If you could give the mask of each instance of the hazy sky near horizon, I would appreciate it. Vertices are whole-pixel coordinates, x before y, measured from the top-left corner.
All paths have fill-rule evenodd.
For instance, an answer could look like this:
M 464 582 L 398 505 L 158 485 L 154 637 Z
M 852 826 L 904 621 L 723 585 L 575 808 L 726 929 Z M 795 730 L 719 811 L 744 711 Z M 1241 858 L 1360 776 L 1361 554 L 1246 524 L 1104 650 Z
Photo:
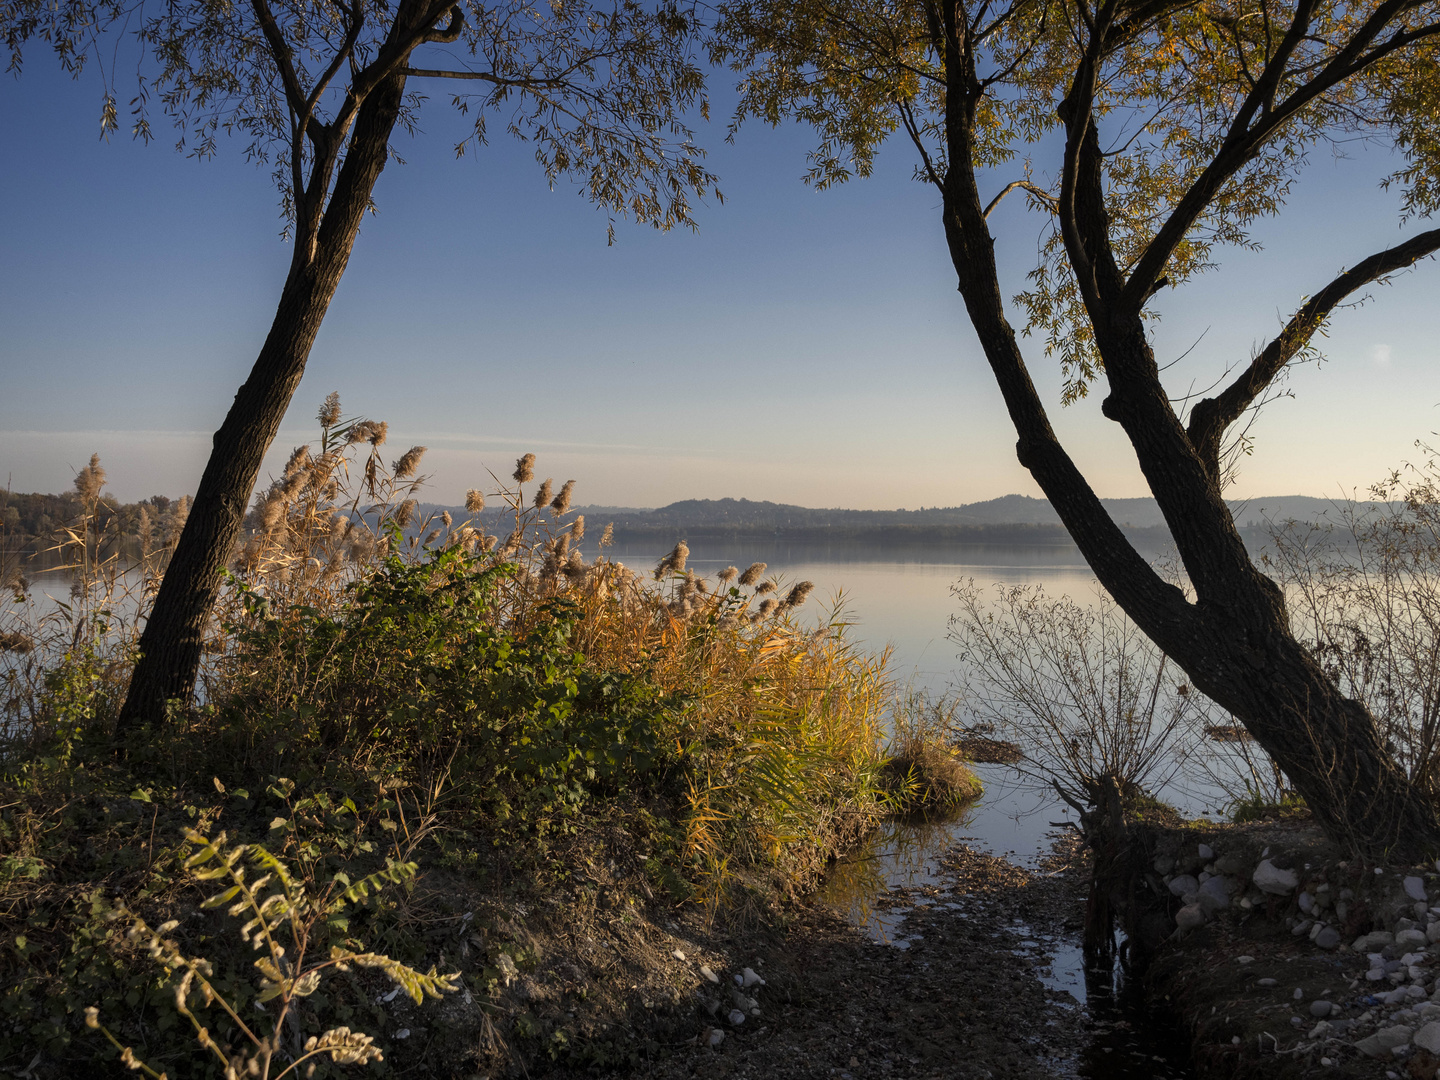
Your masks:
M 563 182 L 551 192 L 528 149 L 497 133 L 491 146 L 458 161 L 451 150 L 459 128 L 442 92 L 434 92 L 416 140 L 403 137 L 376 190 L 378 216 L 367 219 L 268 467 L 315 433 L 312 417 L 326 392 L 339 390 L 347 412 L 389 421 L 393 454 L 423 442 L 432 500 L 452 503 L 530 450 L 541 476 L 578 480 L 577 502 L 637 506 L 729 496 L 820 506 L 883 508 L 952 505 L 1038 489 L 1014 460 L 1014 435 L 957 293 L 932 189 L 911 181 L 912 152 L 897 138 L 883 150 L 875 175 L 820 194 L 801 185 L 807 133 L 750 126 L 724 146 L 724 108 L 698 133 L 726 199 L 700 208 L 700 230 L 664 234 L 618 221 L 616 245 L 606 247 L 606 219 Z M 74 83 L 37 47 L 20 79 L 0 79 L 0 238 L 0 479 L 19 491 L 64 489 L 92 452 L 100 453 L 119 498 L 194 491 L 215 430 L 268 330 L 290 255 L 268 171 L 244 162 L 238 140 L 222 142 L 219 159 L 199 163 L 174 152 L 165 129 L 149 147 L 122 136 L 98 141 L 100 86 L 89 75 Z M 1376 482 L 1440 427 L 1440 266 L 1428 261 L 1333 320 L 1324 363 L 1293 372 L 1293 397 L 1268 406 L 1232 496 L 1335 495 Z M 1156 346 L 1174 393 L 1205 386 L 1264 343 L 1294 307 L 1343 268 L 1403 238 L 1395 196 L 1377 188 L 1392 163 L 1360 146 L 1346 160 L 1317 155 L 1280 220 L 1260 226 L 1264 252 L 1223 252 L 1221 269 L 1160 298 Z M 1099 395 L 1062 410 L 1058 367 L 1031 341 L 1032 370 L 1065 442 L 1103 497 L 1148 495 L 1123 433 L 1099 415 Z M 1023 289 L 1041 226 L 1015 197 L 993 216 L 1009 293 Z

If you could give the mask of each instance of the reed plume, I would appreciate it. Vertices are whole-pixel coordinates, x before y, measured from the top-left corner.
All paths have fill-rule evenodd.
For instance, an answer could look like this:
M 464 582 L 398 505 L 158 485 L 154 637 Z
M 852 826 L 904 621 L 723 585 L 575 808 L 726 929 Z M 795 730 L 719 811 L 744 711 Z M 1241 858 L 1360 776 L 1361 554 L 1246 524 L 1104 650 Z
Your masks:
M 428 448 L 424 446 L 414 446 L 392 464 L 392 472 L 395 480 L 405 480 L 413 476 L 418 468 L 421 459 Z
M 722 587 L 729 587 L 735 580 L 739 574 L 738 568 L 734 566 L 729 566 L 719 574 L 717 579 Z
M 295 447 L 282 470 L 282 475 L 287 479 L 297 476 L 303 469 L 307 469 L 311 464 L 311 456 L 309 444 Z
M 584 515 L 577 515 L 570 527 L 569 534 L 574 542 L 578 542 L 583 539 L 585 532 L 585 520 Z
M 602 548 L 613 545 L 613 523 L 607 523 L 600 540 L 598 546 Z
M 689 551 L 688 546 L 685 541 L 681 539 L 670 553 L 661 560 L 654 572 L 654 579 L 658 580 L 668 572 L 680 572 L 684 570 Z
M 338 391 L 332 391 L 325 399 L 317 413 L 317 418 L 323 429 L 328 429 L 338 422 L 342 414 L 340 399 Z
M 759 580 L 767 568 L 767 564 L 763 562 L 757 562 L 750 565 L 740 577 L 738 582 L 742 586 L 752 586 Z
M 484 510 L 485 502 L 485 498 L 483 493 L 476 489 L 471 489 L 467 491 L 465 504 L 466 513 L 477 514 Z
M 98 499 L 106 481 L 106 472 L 100 464 L 100 458 L 98 454 L 92 454 L 88 465 L 81 469 L 77 474 L 74 481 L 75 490 L 86 503 L 93 503 Z
M 137 529 L 136 533 L 142 559 L 148 556 L 153 539 L 153 523 L 148 507 L 142 505 L 139 511 L 137 522 Z
M 443 528 L 447 530 L 451 528 L 453 519 L 449 511 L 442 511 L 441 518 Z
M 415 499 L 406 499 L 395 508 L 394 515 L 394 522 L 402 529 L 409 526 L 413 518 L 417 503 Z
M 794 586 L 784 600 L 783 606 L 789 610 L 803 605 L 814 588 L 814 584 L 809 581 L 802 581 Z
M 556 516 L 563 515 L 569 511 L 573 489 L 576 481 L 572 479 L 565 482 L 561 490 L 551 503 L 551 508 Z
M 541 485 L 534 496 L 533 505 L 536 510 L 543 508 L 551 502 L 552 492 L 552 478 L 547 478 Z
M 768 580 L 755 587 L 755 595 L 765 595 L 776 590 L 777 586 L 774 580 Z
M 517 483 L 526 483 L 533 479 L 536 456 L 532 453 L 528 453 L 518 459 L 513 478 Z
M 188 496 L 182 496 L 175 503 L 167 535 L 167 546 L 173 548 L 177 543 L 187 521 L 192 499 Z

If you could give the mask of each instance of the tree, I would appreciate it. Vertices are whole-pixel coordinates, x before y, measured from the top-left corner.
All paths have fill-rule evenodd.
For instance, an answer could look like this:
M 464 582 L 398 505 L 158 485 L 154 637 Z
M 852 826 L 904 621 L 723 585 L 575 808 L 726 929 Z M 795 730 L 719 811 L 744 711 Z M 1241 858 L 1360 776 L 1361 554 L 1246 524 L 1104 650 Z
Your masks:
M 1440 230 L 1413 231 L 1403 243 L 1373 253 L 1330 281 L 1299 281 L 1295 291 L 1311 293 L 1273 341 L 1222 379 L 1224 387 L 1187 410 L 1168 396 L 1146 331 L 1151 297 L 1208 269 L 1223 246 L 1249 243 L 1256 219 L 1279 213 L 1312 148 L 1355 136 L 1395 148 L 1404 164 L 1389 180 L 1402 188 L 1406 217 L 1426 217 L 1440 205 L 1440 7 L 1427 0 L 958 0 L 736 0 L 723 6 L 713 54 L 743 74 L 736 120 L 799 118 L 820 135 L 807 179 L 819 187 L 868 173 L 878 144 L 902 130 L 919 153 L 918 177 L 940 192 L 942 225 L 963 300 L 1018 435 L 1017 455 L 1045 492 L 1105 589 L 1200 689 L 1235 714 L 1282 767 L 1332 838 L 1367 856 L 1411 859 L 1440 848 L 1436 802 L 1393 761 L 1364 706 L 1345 697 L 1293 634 L 1282 591 L 1251 561 L 1224 501 L 1226 434 L 1273 389 L 1342 302 L 1440 248 Z M 1126 540 L 1054 433 L 1006 307 L 988 218 L 1000 200 L 1019 190 L 1047 223 L 1039 264 L 1013 303 L 1064 367 L 1068 404 L 1103 382 L 1102 414 L 1122 427 L 1173 535 L 1195 598 L 1161 578 Z M 989 178 L 1000 169 L 1014 177 L 1003 185 Z M 1048 153 L 1054 180 L 1039 179 Z
M 272 166 L 295 249 L 270 332 L 217 435 L 193 505 L 145 628 L 119 728 L 163 720 L 168 701 L 188 702 L 193 694 L 206 624 L 223 580 L 263 458 L 284 416 L 392 149 L 394 128 L 414 131 L 424 98 L 410 90 L 410 80 L 442 80 L 456 87 L 451 103 L 474 119 L 459 154 L 485 144 L 489 117 L 499 115 L 507 133 L 530 143 L 549 182 L 571 176 L 612 218 L 626 215 L 662 229 L 692 223 L 690 200 L 715 190 L 686 119 L 692 109 L 705 115 L 704 72 L 693 53 L 699 23 L 683 0 L 590 2 L 563 0 L 533 6 L 519 0 L 248 0 L 178 0 L 149 7 L 142 0 L 9 0 L 0 11 L 10 70 L 19 72 L 27 43 L 41 41 L 77 77 L 92 59 L 107 73 L 101 126 L 109 133 L 120 125 L 110 50 L 139 49 L 131 131 L 148 142 L 155 101 L 180 129 L 180 146 L 202 159 L 216 153 L 221 135 L 239 136 L 249 158 Z

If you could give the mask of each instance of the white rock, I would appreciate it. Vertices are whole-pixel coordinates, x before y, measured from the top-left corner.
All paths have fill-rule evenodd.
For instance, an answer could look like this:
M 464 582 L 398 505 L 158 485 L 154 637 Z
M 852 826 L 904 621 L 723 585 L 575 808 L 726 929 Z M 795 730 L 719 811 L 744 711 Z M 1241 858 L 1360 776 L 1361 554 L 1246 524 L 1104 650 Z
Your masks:
M 1424 1024 L 1412 1037 L 1413 1044 L 1435 1054 L 1440 1054 L 1440 1022 L 1432 1020 Z
M 1298 1001 L 1303 1000 L 1304 994 L 1303 989 L 1297 987 L 1292 994 L 1292 999 Z
M 1200 887 L 1197 879 L 1190 875 L 1178 875 L 1169 882 L 1168 888 L 1173 896 L 1182 897 L 1189 893 L 1196 893 Z
M 1214 857 L 1214 851 L 1209 845 L 1202 843 L 1198 845 L 1197 852 L 1200 859 L 1206 862 L 1211 861 Z
M 1276 867 L 1271 860 L 1265 859 L 1257 867 L 1252 876 L 1252 881 L 1263 892 L 1273 895 L 1289 895 L 1298 885 L 1298 878 L 1293 870 Z
M 738 1009 L 732 1009 L 727 1016 L 728 1021 L 734 1026 L 742 1025 L 745 1021 L 746 1017 L 745 1013 Z
M 1412 901 L 1427 901 L 1425 884 L 1422 878 L 1418 876 L 1406 876 L 1403 881 L 1403 887 L 1406 894 Z
M 700 974 L 709 981 L 716 984 L 720 982 L 719 978 L 708 965 L 702 964 L 700 968 Z
M 1298 905 L 1301 911 L 1307 914 L 1311 914 L 1314 908 L 1314 900 L 1311 894 L 1307 891 L 1303 891 L 1299 894 L 1298 901 Z
M 672 956 L 676 959 L 682 962 L 686 961 L 686 954 L 678 948 L 672 951 Z
M 406 1028 L 402 1028 L 394 1033 L 393 1038 L 400 1040 L 408 1039 L 410 1037 L 411 1033 L 410 1029 Z
M 1237 963 L 1243 965 L 1249 964 L 1254 962 L 1255 958 L 1249 955 L 1242 955 L 1235 958 Z
M 1309 1009 L 1310 1014 L 1317 1018 L 1324 1018 L 1330 1015 L 1333 1007 L 1331 1002 L 1320 999 L 1311 1002 Z
M 1393 1049 L 1408 1045 L 1411 1037 L 1411 1029 L 1402 1025 L 1398 1025 L 1381 1029 L 1372 1035 L 1355 1043 L 1355 1048 L 1370 1057 L 1383 1057 L 1390 1056 Z
M 716 1048 L 720 1045 L 724 1038 L 724 1033 L 722 1029 L 716 1028 L 708 1028 L 702 1035 L 701 1044 L 712 1048 Z
M 1440 943 L 1440 921 L 1428 923 L 1426 930 L 1426 936 L 1429 943 Z
M 1311 1039 L 1316 1039 L 1328 1034 L 1332 1028 L 1328 1021 L 1320 1020 L 1310 1032 L 1308 1037 Z
M 755 972 L 752 968 L 747 967 L 742 970 L 740 978 L 742 987 L 747 988 L 756 985 L 762 986 L 767 985 L 766 980 Z

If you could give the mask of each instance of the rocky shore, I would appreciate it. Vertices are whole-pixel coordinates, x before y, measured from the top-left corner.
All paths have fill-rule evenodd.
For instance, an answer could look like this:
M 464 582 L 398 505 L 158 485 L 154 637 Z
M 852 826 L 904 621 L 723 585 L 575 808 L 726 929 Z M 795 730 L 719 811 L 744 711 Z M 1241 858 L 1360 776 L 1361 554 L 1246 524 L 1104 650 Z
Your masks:
M 1172 829 L 1154 836 L 1151 867 L 1145 885 L 1160 902 L 1146 919 L 1168 910 L 1174 922 L 1145 978 L 1152 991 L 1178 1015 L 1193 1037 L 1196 1063 L 1201 1076 L 1434 1078 L 1440 1068 L 1440 983 L 1436 979 L 1436 958 L 1440 953 L 1440 884 L 1436 866 L 1378 866 L 1339 857 L 1310 823 Z

